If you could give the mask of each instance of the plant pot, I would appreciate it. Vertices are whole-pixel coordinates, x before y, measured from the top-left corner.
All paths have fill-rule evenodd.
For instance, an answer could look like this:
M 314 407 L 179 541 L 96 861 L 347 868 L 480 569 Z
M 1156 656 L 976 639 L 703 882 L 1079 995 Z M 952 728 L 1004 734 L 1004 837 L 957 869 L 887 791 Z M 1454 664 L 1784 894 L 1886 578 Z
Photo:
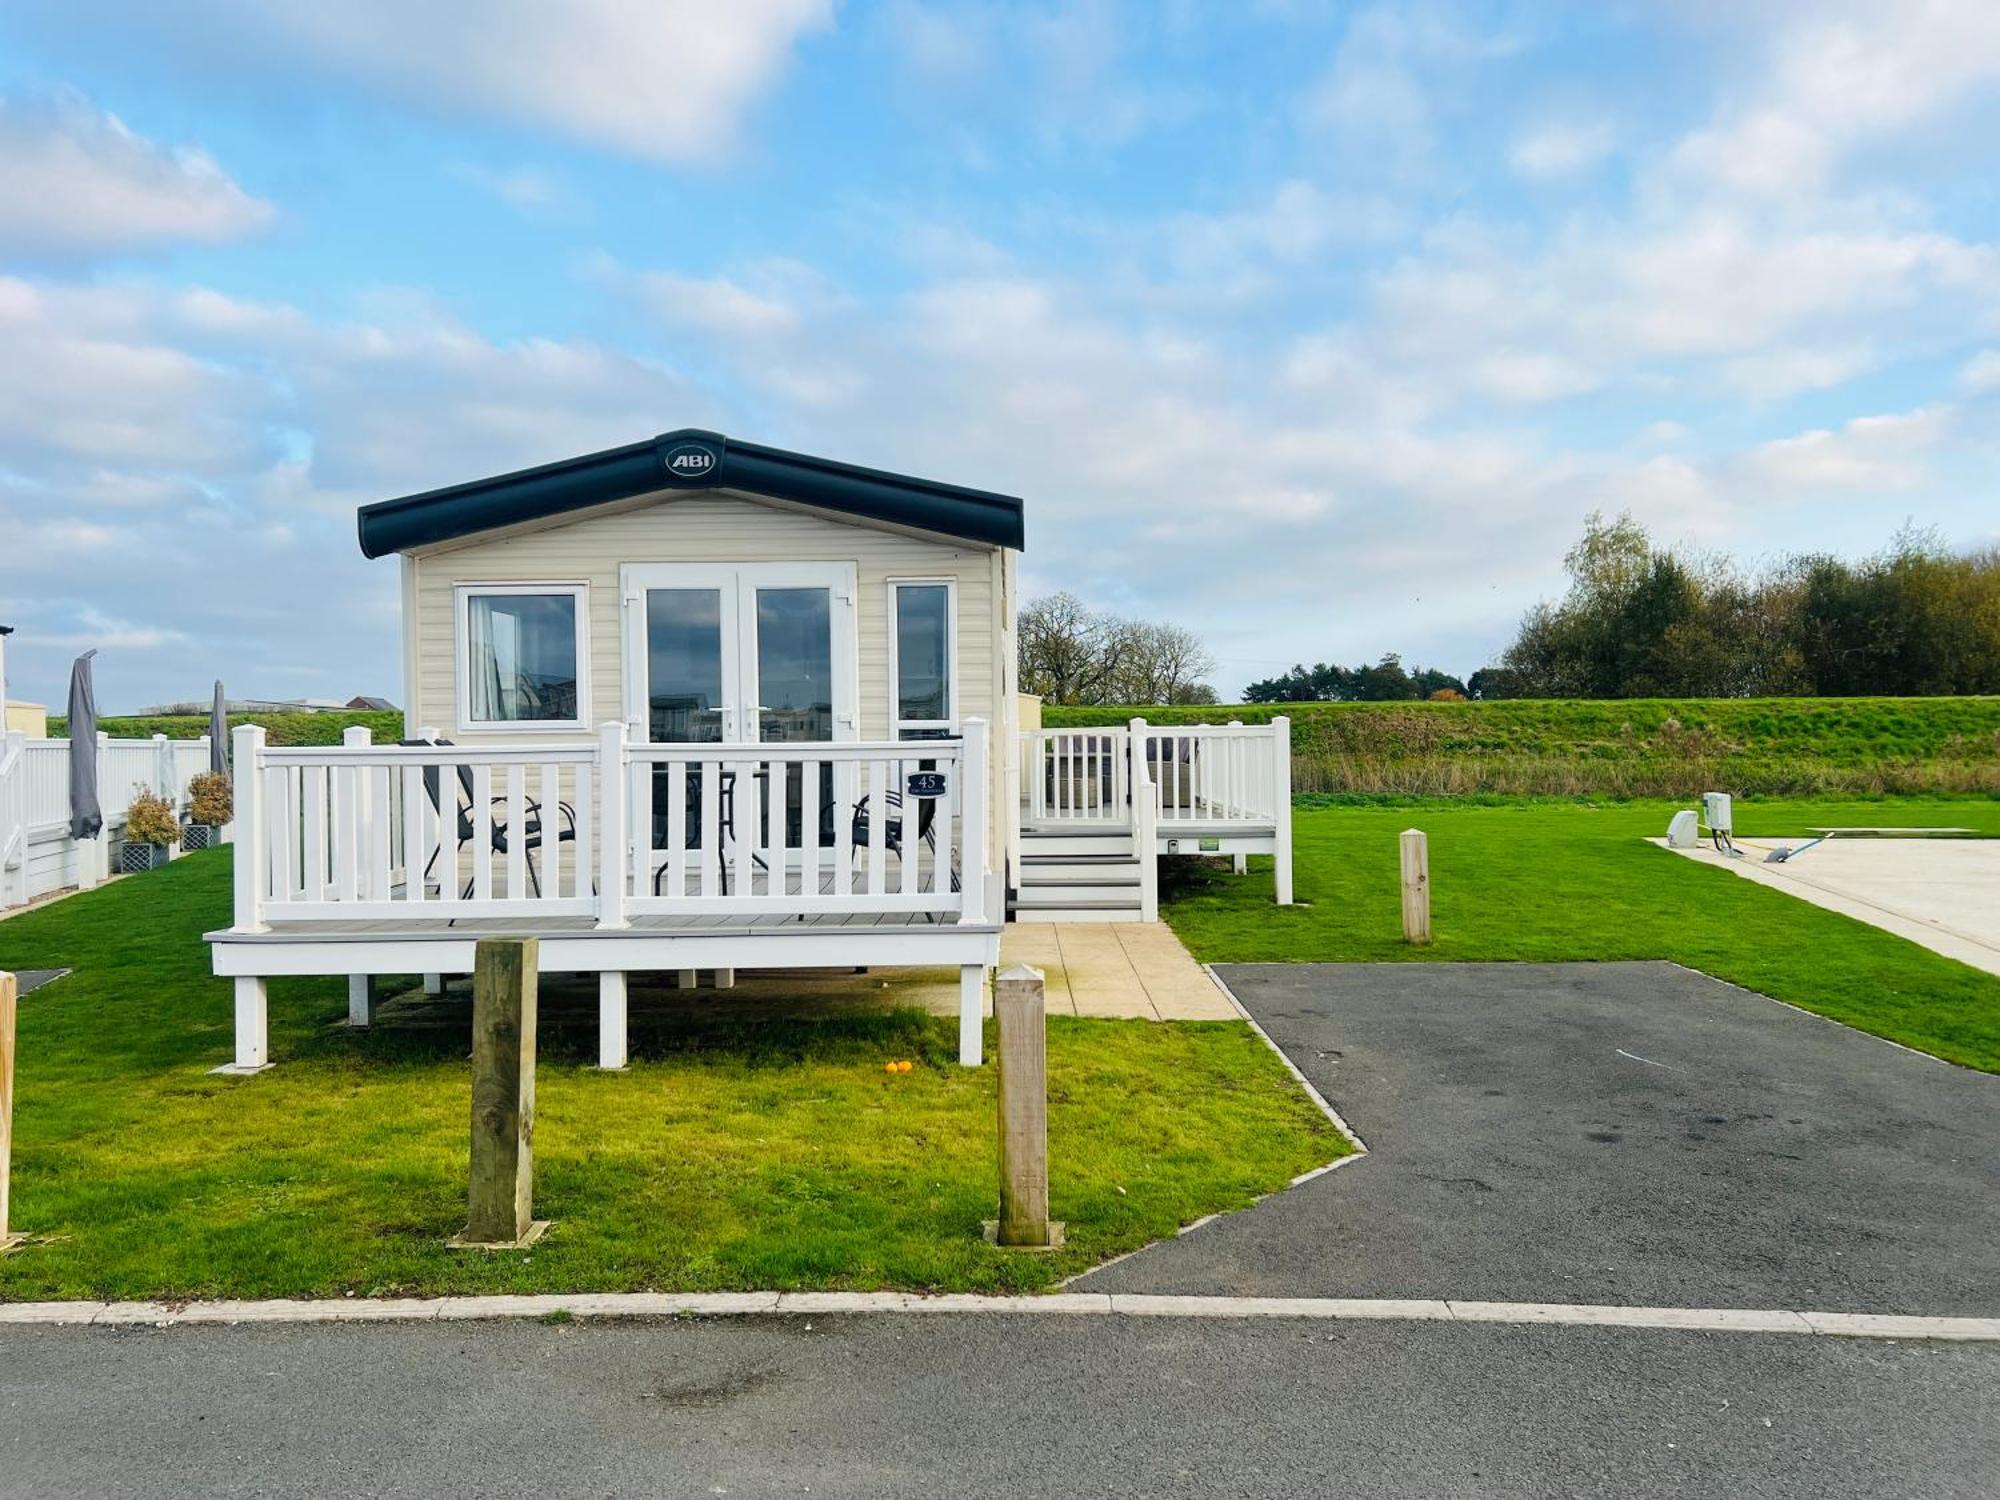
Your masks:
M 127 840 L 119 846 L 117 870 L 121 874 L 138 873 L 165 866 L 170 858 L 169 846 Z
M 220 848 L 223 841 L 223 825 L 191 823 L 183 824 L 182 846 L 183 852 Z

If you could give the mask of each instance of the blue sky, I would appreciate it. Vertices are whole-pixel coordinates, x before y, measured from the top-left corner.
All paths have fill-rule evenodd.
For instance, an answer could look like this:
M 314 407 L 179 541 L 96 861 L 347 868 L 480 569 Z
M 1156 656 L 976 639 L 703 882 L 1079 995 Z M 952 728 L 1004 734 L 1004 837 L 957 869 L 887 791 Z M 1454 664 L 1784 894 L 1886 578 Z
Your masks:
M 1665 538 L 1760 559 L 1803 548 L 1869 552 L 1911 520 L 1964 547 L 2000 541 L 1993 475 L 2000 415 L 2000 11 L 1987 0 L 1345 4 L 677 3 L 231 0 L 14 0 L 0 16 L 0 603 L 13 696 L 59 701 L 70 656 L 95 644 L 107 707 L 200 693 L 219 674 L 245 696 L 399 694 L 394 565 L 361 560 L 352 538 L 356 504 L 692 425 L 1027 496 L 1029 589 L 1069 588 L 1103 607 L 1186 622 L 1209 640 L 1224 696 L 1299 659 L 1357 661 L 1388 651 L 1464 673 L 1492 658 L 1525 606 L 1560 589 L 1560 556 L 1591 509 L 1630 510 Z

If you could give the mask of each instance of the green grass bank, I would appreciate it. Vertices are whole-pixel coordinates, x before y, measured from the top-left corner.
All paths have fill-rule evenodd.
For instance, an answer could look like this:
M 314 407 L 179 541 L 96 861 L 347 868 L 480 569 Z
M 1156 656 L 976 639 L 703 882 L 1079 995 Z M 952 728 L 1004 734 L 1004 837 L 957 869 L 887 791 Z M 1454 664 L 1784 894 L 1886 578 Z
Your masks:
M 1483 792 L 1509 796 L 1687 796 L 1709 788 L 1771 796 L 2000 793 L 2000 697 L 1918 699 L 1524 700 L 1454 703 L 1324 703 L 1177 708 L 1044 706 L 1048 728 L 1123 723 L 1138 715 L 1159 724 L 1265 722 L 1280 712 L 1292 718 L 1295 791 L 1452 796 Z

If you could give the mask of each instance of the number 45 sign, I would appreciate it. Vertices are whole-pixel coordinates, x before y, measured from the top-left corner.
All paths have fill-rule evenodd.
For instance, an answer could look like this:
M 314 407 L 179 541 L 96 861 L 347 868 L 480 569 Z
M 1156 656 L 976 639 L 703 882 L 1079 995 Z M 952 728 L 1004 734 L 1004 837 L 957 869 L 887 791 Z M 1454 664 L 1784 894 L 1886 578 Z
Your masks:
M 945 796 L 949 786 L 948 775 L 942 771 L 922 771 L 909 774 L 906 781 L 906 793 L 910 798 L 918 800 L 934 800 Z

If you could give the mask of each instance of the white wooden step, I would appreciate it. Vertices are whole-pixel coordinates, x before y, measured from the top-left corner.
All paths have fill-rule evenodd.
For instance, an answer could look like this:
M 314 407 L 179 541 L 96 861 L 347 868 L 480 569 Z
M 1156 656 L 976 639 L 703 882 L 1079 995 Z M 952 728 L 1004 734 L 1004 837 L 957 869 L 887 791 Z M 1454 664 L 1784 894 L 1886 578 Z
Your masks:
M 1134 852 L 1133 840 L 1129 831 L 1098 833 L 1028 833 L 1024 831 L 1021 845 L 1023 858 L 1046 855 L 1102 855 L 1131 858 Z
M 1135 875 L 1127 880 L 1092 880 L 1072 882 L 1050 882 L 1026 881 L 1019 888 L 1019 899 L 1046 904 L 1084 904 L 1108 902 L 1137 905 L 1141 898 L 1139 878 Z
M 1024 922 L 1138 922 L 1142 920 L 1142 909 L 1136 900 L 1130 905 L 1109 903 L 1043 903 L 1027 900 L 1016 900 L 1012 914 L 1013 920 Z
M 1139 862 L 1134 858 L 1077 856 L 1073 857 L 1024 857 L 1019 872 L 1021 885 L 1109 880 L 1138 882 L 1140 875 Z

